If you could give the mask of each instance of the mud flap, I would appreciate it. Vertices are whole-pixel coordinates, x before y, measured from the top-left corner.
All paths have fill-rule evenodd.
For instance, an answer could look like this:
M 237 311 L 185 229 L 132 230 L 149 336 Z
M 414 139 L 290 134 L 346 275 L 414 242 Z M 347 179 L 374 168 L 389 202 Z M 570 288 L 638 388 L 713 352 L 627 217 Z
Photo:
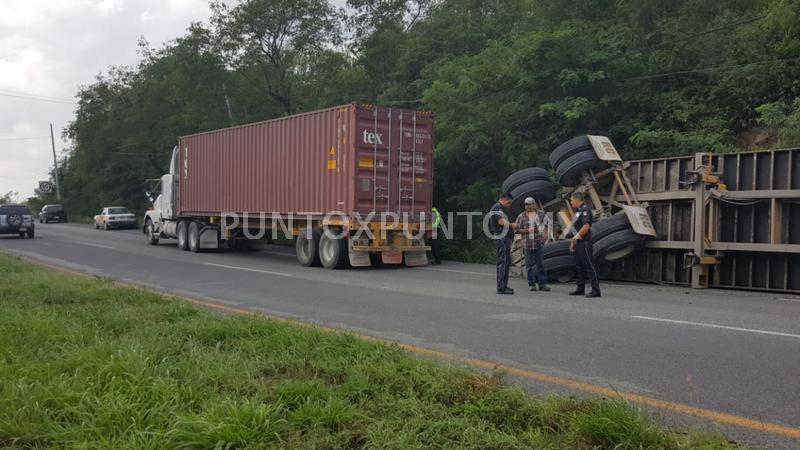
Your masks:
M 205 226 L 200 233 L 200 240 L 199 244 L 201 249 L 217 249 L 219 246 L 219 229 L 216 227 L 211 227 Z
M 393 250 L 389 251 L 385 251 L 381 252 L 381 258 L 383 263 L 389 265 L 399 265 L 403 263 L 403 252 L 398 250 Z
M 372 264 L 370 258 L 368 251 L 361 251 L 353 249 L 353 240 L 349 238 L 348 243 L 349 247 L 348 250 L 348 256 L 351 267 L 371 267 Z
M 428 265 L 428 261 L 426 251 L 408 251 L 404 252 L 404 258 L 405 266 L 411 267 Z

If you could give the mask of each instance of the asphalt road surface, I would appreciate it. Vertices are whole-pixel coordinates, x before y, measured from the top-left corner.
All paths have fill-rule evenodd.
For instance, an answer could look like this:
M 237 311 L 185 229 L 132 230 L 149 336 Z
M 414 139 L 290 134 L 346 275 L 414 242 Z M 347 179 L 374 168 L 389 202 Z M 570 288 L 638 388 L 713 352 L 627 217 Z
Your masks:
M 35 240 L 0 236 L 0 249 L 71 269 L 233 307 L 335 327 L 438 351 L 520 368 L 509 381 L 525 384 L 536 392 L 577 392 L 588 386 L 608 388 L 652 399 L 648 407 L 669 422 L 717 427 L 739 442 L 773 448 L 800 448 L 800 335 L 800 296 L 716 290 L 695 291 L 684 288 L 603 282 L 601 300 L 567 296 L 572 286 L 554 284 L 552 293 L 528 292 L 522 279 L 511 280 L 518 294 L 498 297 L 494 292 L 494 266 L 456 263 L 418 268 L 376 268 L 341 271 L 300 267 L 291 248 L 271 246 L 259 252 L 221 252 L 197 254 L 179 251 L 170 239 L 155 247 L 147 246 L 139 230 L 98 231 L 86 224 L 37 225 Z M 716 412 L 736 416 L 723 425 L 714 425 Z M 762 422 L 779 426 L 773 431 L 755 430 L 752 424 Z M 679 413 L 701 407 L 700 419 Z M 658 401 L 670 402 L 666 408 L 659 407 Z M 538 380 L 525 376 L 539 373 Z

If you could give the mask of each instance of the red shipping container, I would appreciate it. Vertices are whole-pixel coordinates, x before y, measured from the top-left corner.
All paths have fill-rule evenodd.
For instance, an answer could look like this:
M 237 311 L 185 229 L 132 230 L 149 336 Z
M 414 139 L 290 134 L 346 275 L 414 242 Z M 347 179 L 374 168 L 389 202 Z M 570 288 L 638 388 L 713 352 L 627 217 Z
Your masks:
M 432 205 L 434 132 L 431 114 L 412 110 L 356 104 L 350 104 L 293 116 L 187 136 L 179 138 L 179 160 L 178 213 L 182 216 L 212 216 L 227 213 L 243 214 L 278 213 L 282 215 L 312 213 L 318 217 L 331 212 L 367 215 L 371 212 L 411 213 L 415 216 L 422 212 L 429 214 Z

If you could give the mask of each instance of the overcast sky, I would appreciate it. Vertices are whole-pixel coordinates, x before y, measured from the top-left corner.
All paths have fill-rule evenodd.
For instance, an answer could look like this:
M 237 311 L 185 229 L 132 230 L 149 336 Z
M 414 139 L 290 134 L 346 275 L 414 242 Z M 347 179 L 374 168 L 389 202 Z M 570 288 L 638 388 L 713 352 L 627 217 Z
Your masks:
M 137 41 L 143 35 L 153 48 L 182 35 L 192 21 L 208 22 L 210 14 L 207 0 L 0 0 L 0 195 L 10 191 L 19 191 L 18 201 L 22 201 L 31 196 L 39 180 L 46 180 L 53 162 L 49 134 L 49 123 L 53 123 L 56 136 L 56 149 L 59 154 L 68 144 L 60 139 L 61 132 L 74 115 L 74 97 L 79 86 L 92 83 L 95 76 L 106 71 L 109 66 L 134 64 L 138 60 Z M 36 101 L 20 97 L 43 96 L 52 101 Z M 331 3 L 343 5 L 346 0 L 338 0 Z

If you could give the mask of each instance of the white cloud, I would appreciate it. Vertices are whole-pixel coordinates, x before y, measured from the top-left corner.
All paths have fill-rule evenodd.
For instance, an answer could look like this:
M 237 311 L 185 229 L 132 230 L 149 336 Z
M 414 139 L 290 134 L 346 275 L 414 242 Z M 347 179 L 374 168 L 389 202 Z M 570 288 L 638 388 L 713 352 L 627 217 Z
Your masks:
M 206 21 L 210 15 L 207 0 L 0 0 L 0 193 L 19 190 L 21 200 L 32 195 L 37 181 L 45 179 L 53 163 L 49 138 L 24 140 L 19 139 L 49 135 L 49 122 L 54 124 L 56 135 L 56 147 L 59 152 L 69 144 L 60 139 L 61 131 L 73 117 L 75 105 L 25 100 L 1 94 L 11 91 L 32 93 L 51 97 L 74 98 L 78 86 L 92 83 L 96 75 L 115 65 L 131 65 L 137 62 L 137 39 L 143 35 L 153 46 L 158 46 L 181 35 L 192 21 Z

